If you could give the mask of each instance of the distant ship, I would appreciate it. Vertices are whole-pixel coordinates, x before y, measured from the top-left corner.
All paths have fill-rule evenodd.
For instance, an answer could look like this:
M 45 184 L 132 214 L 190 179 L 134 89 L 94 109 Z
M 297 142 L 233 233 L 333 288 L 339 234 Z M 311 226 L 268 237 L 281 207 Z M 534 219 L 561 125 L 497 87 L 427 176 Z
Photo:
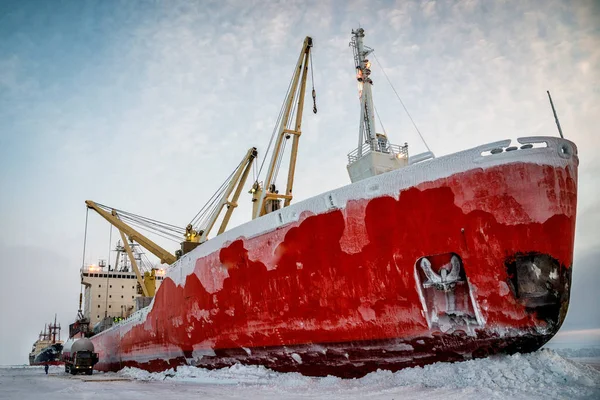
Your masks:
M 53 323 L 45 325 L 44 330 L 40 332 L 38 339 L 33 344 L 31 352 L 29 354 L 29 365 L 43 365 L 48 364 L 55 365 L 63 363 L 60 360 L 63 347 L 63 341 L 60 340 L 60 324 L 56 324 L 56 315 Z
M 309 375 L 361 376 L 378 369 L 394 370 L 441 361 L 458 361 L 500 353 L 531 352 L 541 347 L 560 329 L 569 305 L 576 215 L 578 158 L 575 144 L 562 138 L 545 136 L 498 141 L 437 158 L 431 153 L 408 157 L 408 145 L 390 145 L 386 134 L 376 133 L 368 55 L 372 50 L 363 45 L 364 29 L 351 32 L 361 108 L 358 148 L 347 156 L 351 184 L 290 205 L 303 101 L 305 84 L 312 39 L 306 38 L 284 106 L 267 179 L 252 188 L 254 207 L 253 220 L 207 240 L 204 229 L 201 241 L 184 243 L 176 258 L 146 240 L 146 247 L 171 265 L 151 304 L 91 338 L 99 357 L 98 370 L 116 370 L 128 366 L 158 371 L 184 364 L 216 369 L 237 363 L 263 365 L 278 371 L 293 371 Z M 89 205 L 140 244 L 145 238 L 122 223 L 131 216 L 88 201 Z M 283 153 L 278 151 L 289 138 L 292 151 L 287 187 L 280 195 L 273 181 Z M 236 200 L 223 202 L 229 211 L 237 205 Z M 289 117 L 293 107 L 299 110 L 295 121 Z M 210 230 L 216 218 L 210 217 L 207 226 Z M 193 229 L 187 229 L 189 238 L 197 234 Z

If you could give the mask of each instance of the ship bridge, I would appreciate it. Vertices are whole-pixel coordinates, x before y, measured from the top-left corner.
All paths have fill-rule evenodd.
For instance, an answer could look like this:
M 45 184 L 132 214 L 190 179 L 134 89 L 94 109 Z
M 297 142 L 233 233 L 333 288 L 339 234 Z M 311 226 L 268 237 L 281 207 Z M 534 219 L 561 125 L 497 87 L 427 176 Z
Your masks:
M 137 281 L 136 273 L 129 268 L 109 270 L 102 262 L 98 264 L 81 267 L 81 283 L 85 286 L 83 315 L 90 321 L 91 328 L 106 318 L 114 320 L 119 320 L 127 317 L 139 308 L 149 305 L 149 300 L 140 305 L 140 300 L 151 299 L 143 296 L 142 290 Z M 164 280 L 164 270 L 156 270 L 155 275 L 156 290 Z

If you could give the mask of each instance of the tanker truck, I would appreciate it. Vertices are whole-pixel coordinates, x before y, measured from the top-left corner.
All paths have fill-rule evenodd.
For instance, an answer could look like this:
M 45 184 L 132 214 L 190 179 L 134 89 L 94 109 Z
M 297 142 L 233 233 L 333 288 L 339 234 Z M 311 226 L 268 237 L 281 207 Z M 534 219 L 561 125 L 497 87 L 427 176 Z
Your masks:
M 94 346 L 90 339 L 83 337 L 85 338 L 72 338 L 65 342 L 63 349 L 62 356 L 65 366 L 65 372 L 73 374 L 73 375 L 82 372 L 91 375 L 93 370 L 93 366 L 98 362 L 98 354 L 94 352 Z

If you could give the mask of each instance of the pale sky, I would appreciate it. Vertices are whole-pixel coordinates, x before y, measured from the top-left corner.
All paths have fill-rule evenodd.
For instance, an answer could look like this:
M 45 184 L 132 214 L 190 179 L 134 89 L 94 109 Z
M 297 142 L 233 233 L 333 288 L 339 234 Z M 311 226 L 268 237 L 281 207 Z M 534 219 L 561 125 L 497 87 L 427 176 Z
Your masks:
M 307 102 L 294 188 L 295 201 L 350 183 L 346 171 L 346 154 L 357 145 L 359 112 L 349 32 L 360 25 L 366 30 L 365 43 L 373 49 L 434 153 L 440 156 L 501 139 L 537 135 L 558 135 L 545 90 L 551 90 L 565 136 L 578 145 L 580 161 L 578 212 L 572 296 L 565 332 L 600 328 L 599 260 L 600 180 L 598 117 L 600 110 L 600 1 L 314 1 L 5 1 L 0 2 L 0 227 L 0 322 L 0 364 L 24 363 L 40 329 L 57 313 L 66 333 L 77 312 L 85 217 L 84 200 L 88 199 L 184 227 L 240 161 L 248 148 L 256 145 L 262 158 L 305 35 L 312 35 L 315 84 L 319 113 L 315 116 Z M 412 155 L 426 150 L 378 66 L 373 63 L 374 101 L 392 143 L 408 142 Z M 85 263 L 108 258 L 110 225 L 91 213 Z M 250 218 L 250 196 L 244 193 L 230 227 Z M 178 244 L 159 240 L 172 252 Z

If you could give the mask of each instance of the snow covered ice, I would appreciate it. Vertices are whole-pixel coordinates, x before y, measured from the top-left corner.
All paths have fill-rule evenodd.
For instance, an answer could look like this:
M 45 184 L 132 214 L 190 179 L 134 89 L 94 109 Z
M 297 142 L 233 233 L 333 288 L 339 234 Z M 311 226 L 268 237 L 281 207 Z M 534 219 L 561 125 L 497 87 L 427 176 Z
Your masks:
M 150 373 L 141 369 L 126 368 L 117 373 L 95 373 L 93 377 L 65 375 L 63 367 L 51 367 L 49 376 L 45 375 L 42 367 L 8 366 L 0 367 L 0 399 L 7 399 L 73 399 L 135 399 L 158 398 L 167 400 L 191 397 L 208 399 L 305 399 L 309 398 L 328 399 L 471 399 L 494 398 L 535 399 L 559 398 L 580 399 L 600 399 L 600 371 L 591 366 L 564 357 L 552 350 L 542 350 L 532 354 L 494 357 L 457 363 L 439 363 L 423 367 L 405 369 L 397 372 L 377 371 L 359 379 L 342 379 L 334 377 L 315 378 L 303 376 L 297 373 L 277 373 L 263 367 L 238 365 L 218 370 L 208 370 L 185 366 L 159 373 Z M 600 360 L 598 351 L 579 351 L 575 354 L 561 353 L 568 357 L 579 357 L 583 360 Z

